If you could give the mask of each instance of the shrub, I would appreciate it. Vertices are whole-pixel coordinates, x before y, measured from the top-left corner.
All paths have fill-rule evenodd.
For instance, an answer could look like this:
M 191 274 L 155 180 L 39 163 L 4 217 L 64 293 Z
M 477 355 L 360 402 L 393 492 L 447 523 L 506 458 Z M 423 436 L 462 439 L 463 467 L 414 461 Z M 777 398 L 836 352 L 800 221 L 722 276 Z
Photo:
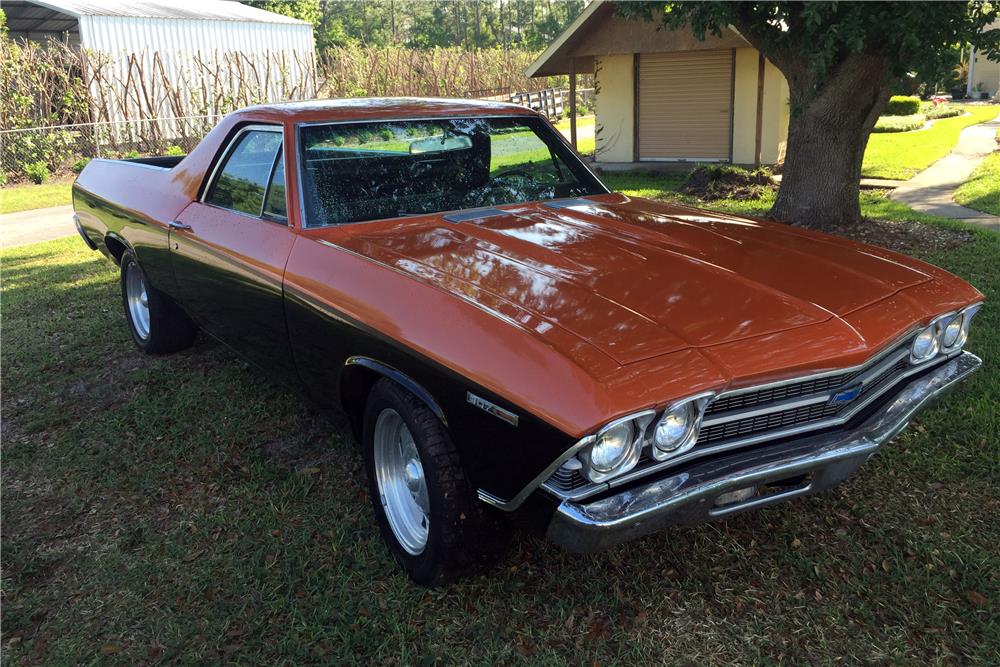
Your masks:
M 78 174 L 85 168 L 91 159 L 85 157 L 77 160 L 70 166 L 71 172 Z
M 378 134 L 380 138 L 384 141 L 391 141 L 394 137 L 393 131 L 388 128 L 384 128 L 379 130 Z
M 41 184 L 45 182 L 49 179 L 50 173 L 48 167 L 44 161 L 38 161 L 28 164 L 24 168 L 24 175 L 32 182 L 36 184 Z
M 181 156 L 185 155 L 184 150 L 180 147 L 176 145 L 171 145 L 166 148 L 165 153 L 166 156 Z
M 959 106 L 944 104 L 940 104 L 930 109 L 929 109 L 924 112 L 928 119 L 938 119 L 958 116 L 963 114 L 964 110 Z
M 915 114 L 904 116 L 892 116 L 894 115 L 881 116 L 876 123 L 872 131 L 874 133 L 880 133 L 903 132 L 918 130 L 924 127 L 927 119 L 925 115 L 921 114 Z
M 5 186 L 7 183 L 7 178 L 6 173 L 0 171 L 0 187 Z
M 920 98 L 916 96 L 892 96 L 886 106 L 885 115 L 890 116 L 909 116 L 920 113 Z
M 681 193 L 692 195 L 703 200 L 726 199 L 745 200 L 756 199 L 776 190 L 776 185 L 773 180 L 773 173 L 767 166 L 750 169 L 727 165 L 700 165 L 693 170 L 679 189 Z
M 141 157 L 137 150 L 129 150 L 129 151 L 122 153 L 122 159 L 135 159 Z

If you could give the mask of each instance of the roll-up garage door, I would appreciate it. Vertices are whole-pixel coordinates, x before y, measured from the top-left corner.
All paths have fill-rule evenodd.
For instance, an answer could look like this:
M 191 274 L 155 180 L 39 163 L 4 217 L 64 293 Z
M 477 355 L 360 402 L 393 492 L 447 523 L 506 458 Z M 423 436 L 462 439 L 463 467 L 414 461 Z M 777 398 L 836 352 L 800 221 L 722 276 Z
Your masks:
M 659 54 L 640 54 L 639 59 L 639 157 L 643 160 L 730 160 L 733 69 L 732 50 L 715 51 L 693 51 Z

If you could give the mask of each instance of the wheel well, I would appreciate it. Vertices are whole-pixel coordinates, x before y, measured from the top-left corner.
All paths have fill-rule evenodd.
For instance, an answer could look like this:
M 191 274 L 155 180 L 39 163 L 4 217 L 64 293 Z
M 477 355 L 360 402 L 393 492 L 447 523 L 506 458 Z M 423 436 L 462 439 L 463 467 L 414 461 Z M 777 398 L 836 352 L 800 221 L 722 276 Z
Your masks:
M 361 442 L 365 405 L 372 388 L 377 381 L 385 376 L 369 368 L 359 365 L 349 365 L 344 368 L 340 383 L 340 399 L 341 405 L 348 418 L 352 432 L 358 442 Z
M 351 357 L 347 361 L 340 379 L 340 403 L 349 419 L 352 431 L 356 438 L 361 442 L 365 406 L 373 385 L 380 379 L 384 377 L 395 382 L 425 404 L 447 428 L 448 422 L 441 407 L 427 390 L 414 380 L 398 370 L 375 360 L 365 357 Z
M 128 247 L 121 241 L 111 236 L 106 236 L 104 242 L 109 252 L 117 263 L 120 265 L 122 256 Z

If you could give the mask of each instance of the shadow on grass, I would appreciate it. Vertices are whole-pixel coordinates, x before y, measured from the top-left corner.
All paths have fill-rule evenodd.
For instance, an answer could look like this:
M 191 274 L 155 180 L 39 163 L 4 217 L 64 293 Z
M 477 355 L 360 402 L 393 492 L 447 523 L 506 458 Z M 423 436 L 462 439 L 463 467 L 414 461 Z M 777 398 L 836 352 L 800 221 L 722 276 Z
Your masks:
M 854 481 L 830 493 L 709 525 L 671 530 L 602 554 L 575 557 L 533 536 L 519 535 L 508 561 L 490 573 L 435 592 L 415 588 L 401 575 L 380 538 L 370 509 L 361 461 L 334 421 L 207 338 L 185 353 L 151 359 L 136 352 L 124 327 L 114 267 L 88 260 L 74 244 L 56 242 L 31 251 L 32 263 L 4 293 L 3 505 L 4 652 L 12 663 L 290 662 L 495 663 L 690 662 L 724 664 L 770 661 L 815 662 L 837 655 L 870 662 L 993 661 L 997 619 L 980 600 L 999 599 L 995 486 L 968 482 L 996 473 L 987 416 L 965 412 L 997 392 L 989 381 L 963 393 L 868 464 Z M 984 245 L 945 255 L 956 269 L 979 275 Z M 996 333 L 982 342 L 996 349 Z

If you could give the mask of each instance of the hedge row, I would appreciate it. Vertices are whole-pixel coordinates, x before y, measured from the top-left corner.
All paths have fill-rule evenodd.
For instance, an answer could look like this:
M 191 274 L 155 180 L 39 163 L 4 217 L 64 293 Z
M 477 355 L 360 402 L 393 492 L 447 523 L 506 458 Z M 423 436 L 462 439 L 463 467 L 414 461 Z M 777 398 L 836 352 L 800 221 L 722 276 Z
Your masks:
M 884 115 L 889 116 L 911 116 L 920 112 L 921 101 L 919 97 L 915 96 L 892 96 L 887 104 Z

